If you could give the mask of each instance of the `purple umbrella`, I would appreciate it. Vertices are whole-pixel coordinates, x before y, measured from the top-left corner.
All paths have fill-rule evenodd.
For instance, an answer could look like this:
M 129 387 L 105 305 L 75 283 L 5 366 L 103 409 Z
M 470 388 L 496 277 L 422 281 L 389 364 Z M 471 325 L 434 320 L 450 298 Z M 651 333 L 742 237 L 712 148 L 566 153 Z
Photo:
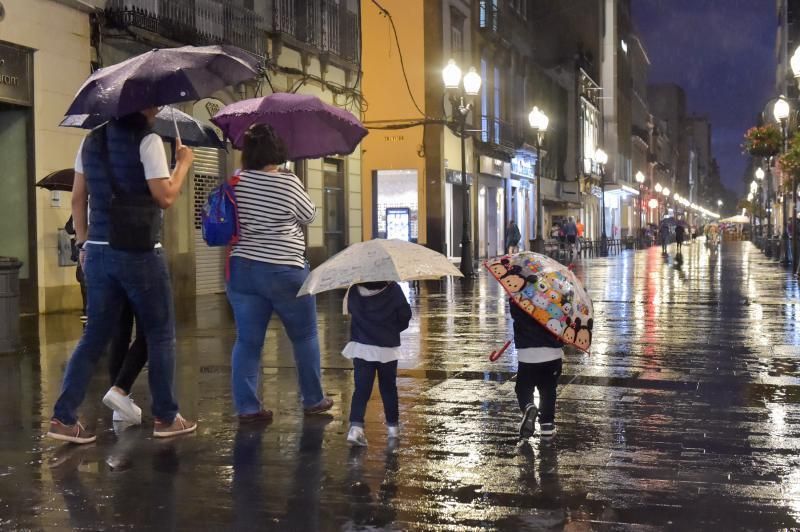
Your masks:
M 266 97 L 244 100 L 228 105 L 218 112 L 210 121 L 220 127 L 236 148 L 241 149 L 245 133 L 253 124 L 269 124 L 285 142 L 290 160 L 319 158 L 328 155 L 352 153 L 360 141 L 368 132 L 360 122 L 348 111 L 324 103 L 315 96 L 289 93 L 276 93 Z
M 120 117 L 147 108 L 204 98 L 225 87 L 257 77 L 258 60 L 238 48 L 227 46 L 185 46 L 179 48 L 155 49 L 117 64 L 95 71 L 80 88 L 66 115 L 97 115 L 108 118 Z

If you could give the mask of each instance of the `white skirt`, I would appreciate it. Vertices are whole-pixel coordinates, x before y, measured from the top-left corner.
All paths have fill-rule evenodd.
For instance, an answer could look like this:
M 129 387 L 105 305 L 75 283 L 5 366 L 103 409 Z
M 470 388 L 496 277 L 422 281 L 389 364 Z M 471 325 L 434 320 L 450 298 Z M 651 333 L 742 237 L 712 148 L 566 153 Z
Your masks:
M 349 359 L 358 358 L 367 361 L 385 363 L 395 361 L 399 359 L 400 350 L 399 347 L 384 347 L 369 345 L 351 341 L 345 347 L 342 352 L 342 355 Z

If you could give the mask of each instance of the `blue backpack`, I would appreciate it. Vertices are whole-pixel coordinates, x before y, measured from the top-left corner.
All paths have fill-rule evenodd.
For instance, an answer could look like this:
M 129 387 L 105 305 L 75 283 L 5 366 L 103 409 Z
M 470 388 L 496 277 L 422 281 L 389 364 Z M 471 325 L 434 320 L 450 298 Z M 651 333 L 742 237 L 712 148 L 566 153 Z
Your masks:
M 228 181 L 224 182 L 210 192 L 205 204 L 201 215 L 202 235 L 208 246 L 226 246 L 236 243 L 239 237 L 238 213 L 234 189 L 239 180 L 239 176 L 233 176 Z

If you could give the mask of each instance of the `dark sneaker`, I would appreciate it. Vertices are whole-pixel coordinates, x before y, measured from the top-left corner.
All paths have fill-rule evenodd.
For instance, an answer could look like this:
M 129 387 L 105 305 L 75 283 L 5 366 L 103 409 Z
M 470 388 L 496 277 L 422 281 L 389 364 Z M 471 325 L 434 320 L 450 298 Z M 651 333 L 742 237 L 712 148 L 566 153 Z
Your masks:
M 171 424 L 159 420 L 155 420 L 153 436 L 157 438 L 167 438 L 194 432 L 197 427 L 197 423 L 189 421 L 184 418 L 179 414 L 177 414 Z
M 535 405 L 531 403 L 526 408 L 519 426 L 519 434 L 521 439 L 526 439 L 532 437 L 535 433 L 535 422 L 538 412 L 538 411 Z
M 304 414 L 309 415 L 320 414 L 328 411 L 334 406 L 334 402 L 330 397 L 325 397 L 318 403 L 310 407 L 304 408 Z
M 273 412 L 269 410 L 261 410 L 255 413 L 249 414 L 238 415 L 238 419 L 240 424 L 248 424 L 261 423 L 266 424 L 272 422 L 273 418 Z
M 78 422 L 72 425 L 66 425 L 53 418 L 50 423 L 50 428 L 46 435 L 48 437 L 57 440 L 69 442 L 77 444 L 86 444 L 94 442 L 97 436 L 89 432 Z
M 541 436 L 546 437 L 551 437 L 555 435 L 555 423 L 540 423 L 540 432 Z

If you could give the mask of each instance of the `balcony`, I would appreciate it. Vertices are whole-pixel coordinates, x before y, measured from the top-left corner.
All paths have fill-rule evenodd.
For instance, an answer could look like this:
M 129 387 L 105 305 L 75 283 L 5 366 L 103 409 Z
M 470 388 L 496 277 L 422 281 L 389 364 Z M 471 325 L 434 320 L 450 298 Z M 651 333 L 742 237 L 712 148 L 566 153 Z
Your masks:
M 511 14 L 508 9 L 502 9 L 499 7 L 501 0 L 480 0 L 479 7 L 478 25 L 479 29 L 488 39 L 497 41 L 506 42 L 510 35 L 512 21 Z
M 513 155 L 516 145 L 513 134 L 513 128 L 511 124 L 492 116 L 486 115 L 481 115 L 481 141 L 494 147 L 508 154 Z
M 331 54 L 349 63 L 360 64 L 360 49 L 359 44 L 360 24 L 357 14 L 346 9 L 341 3 L 334 0 L 310 0 L 306 1 L 288 0 L 273 0 L 272 31 L 276 35 L 287 36 L 296 44 L 316 52 Z
M 236 46 L 261 57 L 265 56 L 265 40 L 263 32 L 263 19 L 253 11 L 217 0 L 109 0 L 105 11 L 108 25 L 122 29 L 137 28 L 177 43 L 195 45 L 228 44 Z

